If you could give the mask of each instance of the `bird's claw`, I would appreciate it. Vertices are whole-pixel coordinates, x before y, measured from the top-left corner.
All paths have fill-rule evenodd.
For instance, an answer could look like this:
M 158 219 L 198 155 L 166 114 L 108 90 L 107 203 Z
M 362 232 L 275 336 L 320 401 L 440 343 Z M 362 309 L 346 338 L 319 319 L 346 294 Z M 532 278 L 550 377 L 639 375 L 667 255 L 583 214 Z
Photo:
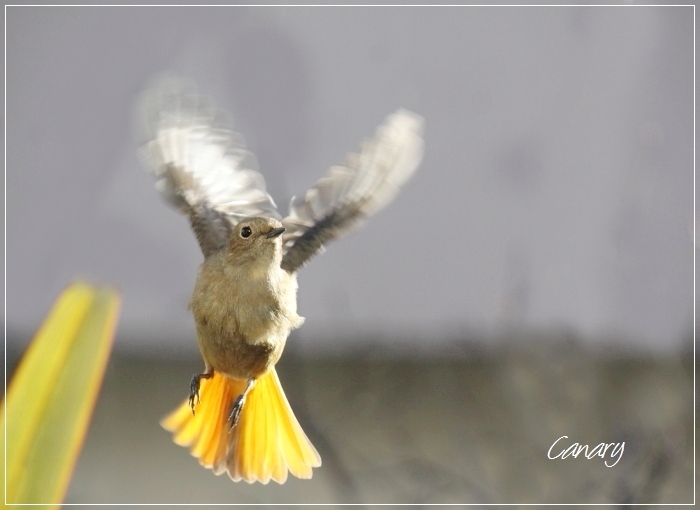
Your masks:
M 237 424 L 240 417 L 241 412 L 246 400 L 245 394 L 242 394 L 237 397 L 232 406 L 228 419 L 230 423 L 230 427 L 229 430 L 232 430 Z
M 200 374 L 194 374 L 191 380 L 189 400 L 189 404 L 192 410 L 193 416 L 195 413 L 194 409 L 196 405 L 200 402 L 199 392 L 200 382 Z

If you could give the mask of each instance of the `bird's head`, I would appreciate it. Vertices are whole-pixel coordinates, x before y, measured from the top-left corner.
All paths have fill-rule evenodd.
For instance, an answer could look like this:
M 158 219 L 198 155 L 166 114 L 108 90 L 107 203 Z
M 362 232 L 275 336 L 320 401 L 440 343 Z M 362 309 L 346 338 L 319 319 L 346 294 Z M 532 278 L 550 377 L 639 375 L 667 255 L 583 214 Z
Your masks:
M 282 239 L 281 234 L 286 230 L 279 221 L 273 218 L 261 217 L 253 217 L 241 220 L 233 230 L 229 239 L 228 252 L 238 261 L 249 261 L 257 263 L 268 264 L 274 261 L 281 262 L 282 248 Z

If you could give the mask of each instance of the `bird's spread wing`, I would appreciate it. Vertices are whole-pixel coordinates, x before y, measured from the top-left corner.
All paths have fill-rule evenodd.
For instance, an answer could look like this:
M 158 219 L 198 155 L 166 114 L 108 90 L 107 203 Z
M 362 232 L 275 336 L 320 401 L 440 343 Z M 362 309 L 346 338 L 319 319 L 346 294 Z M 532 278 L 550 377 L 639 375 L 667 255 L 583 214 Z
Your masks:
M 273 200 L 266 191 L 264 177 L 258 172 L 256 158 L 246 150 L 242 137 L 228 128 L 221 113 L 215 110 L 210 100 L 197 94 L 193 86 L 177 79 L 163 79 L 144 94 L 140 109 L 150 140 L 142 147 L 141 154 L 147 165 L 157 178 L 156 186 L 162 195 L 174 206 L 189 215 L 191 224 L 205 257 L 226 245 L 231 230 L 243 217 L 260 216 L 280 218 Z
M 323 249 L 323 245 L 330 240 L 342 237 L 360 224 L 363 219 L 382 208 L 393 199 L 400 187 L 414 172 L 422 159 L 423 147 L 423 119 L 414 113 L 401 109 L 388 117 L 378 129 L 374 138 L 363 143 L 358 154 L 349 154 L 344 165 L 334 167 L 309 190 L 302 199 L 293 198 L 290 208 L 290 214 L 281 221 L 287 230 L 283 235 L 285 252 L 281 268 L 293 273 L 316 253 Z

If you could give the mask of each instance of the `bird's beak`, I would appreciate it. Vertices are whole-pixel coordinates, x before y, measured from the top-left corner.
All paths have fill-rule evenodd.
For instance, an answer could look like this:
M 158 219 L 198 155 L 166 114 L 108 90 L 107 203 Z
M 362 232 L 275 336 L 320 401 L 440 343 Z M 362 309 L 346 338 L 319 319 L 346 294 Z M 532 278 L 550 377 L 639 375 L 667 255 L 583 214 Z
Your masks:
M 286 229 L 284 227 L 280 227 L 278 228 L 272 229 L 271 231 L 266 234 L 266 238 L 274 238 L 282 234 Z

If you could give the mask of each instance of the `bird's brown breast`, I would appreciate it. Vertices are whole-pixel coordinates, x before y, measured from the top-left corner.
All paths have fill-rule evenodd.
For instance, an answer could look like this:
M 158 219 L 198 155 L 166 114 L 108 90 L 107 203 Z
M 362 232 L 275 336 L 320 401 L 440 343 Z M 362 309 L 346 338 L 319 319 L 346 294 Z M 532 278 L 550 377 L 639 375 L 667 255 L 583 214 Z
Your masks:
M 277 274 L 251 274 L 250 270 L 243 271 L 239 268 L 231 267 L 225 256 L 209 257 L 201 267 L 190 304 L 195 320 L 199 346 L 206 363 L 214 369 L 231 377 L 246 379 L 262 375 L 278 361 L 290 331 L 301 323 L 302 319 L 296 314 L 296 282 L 277 281 Z M 280 268 L 269 268 L 281 272 Z

